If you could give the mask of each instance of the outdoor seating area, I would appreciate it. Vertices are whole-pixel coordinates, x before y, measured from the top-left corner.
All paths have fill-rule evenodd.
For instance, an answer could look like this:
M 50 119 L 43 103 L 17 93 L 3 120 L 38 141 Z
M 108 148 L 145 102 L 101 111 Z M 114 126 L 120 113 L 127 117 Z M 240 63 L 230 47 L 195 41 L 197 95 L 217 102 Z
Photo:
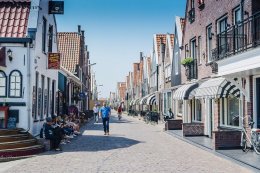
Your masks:
M 69 110 L 69 115 L 64 114 L 59 116 L 55 116 L 49 117 L 46 118 L 46 121 L 43 126 L 40 133 L 41 142 L 44 146 L 46 151 L 50 150 L 54 150 L 53 149 L 57 151 L 61 150 L 61 145 L 65 145 L 72 142 L 71 141 L 71 140 L 81 134 L 80 129 L 89 119 L 93 117 L 93 111 L 86 111 L 85 113 L 81 113 L 71 112 L 71 110 Z

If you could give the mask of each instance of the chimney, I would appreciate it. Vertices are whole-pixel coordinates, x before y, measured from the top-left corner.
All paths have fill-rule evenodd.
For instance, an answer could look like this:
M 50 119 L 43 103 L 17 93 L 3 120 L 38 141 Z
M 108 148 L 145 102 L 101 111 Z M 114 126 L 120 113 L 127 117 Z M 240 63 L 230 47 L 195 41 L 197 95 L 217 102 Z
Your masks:
M 143 61 L 143 52 L 140 52 L 140 62 Z
M 82 30 L 81 33 L 84 38 L 84 32 L 86 31 Z
M 81 34 L 81 25 L 78 25 L 78 34 Z

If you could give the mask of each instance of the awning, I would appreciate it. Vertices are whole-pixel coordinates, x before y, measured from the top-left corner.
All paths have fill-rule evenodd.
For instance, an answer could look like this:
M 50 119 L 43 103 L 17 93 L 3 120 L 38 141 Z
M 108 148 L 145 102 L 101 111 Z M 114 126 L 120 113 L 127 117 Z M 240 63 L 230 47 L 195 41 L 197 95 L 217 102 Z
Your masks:
M 218 78 L 209 79 L 208 81 L 207 81 L 203 83 L 196 89 L 195 94 L 195 98 L 219 98 L 226 97 L 231 94 L 232 95 L 236 97 L 240 97 L 240 91 L 238 87 L 237 86 L 226 79 L 222 77 Z
M 133 104 L 135 105 L 139 105 L 140 99 L 141 98 L 137 98 L 134 102 Z
M 132 106 L 135 100 L 133 99 L 132 101 L 131 99 L 130 106 Z
M 156 105 L 156 93 L 152 93 L 147 99 L 147 105 Z
M 185 100 L 192 99 L 192 96 L 193 98 L 195 94 L 194 89 L 196 89 L 198 87 L 198 83 L 190 83 L 192 84 L 187 84 L 180 87 L 174 92 L 173 97 L 174 100 Z
M 151 94 L 149 94 L 145 96 L 140 100 L 139 104 L 142 105 L 146 105 L 147 104 L 147 100 L 150 95 Z

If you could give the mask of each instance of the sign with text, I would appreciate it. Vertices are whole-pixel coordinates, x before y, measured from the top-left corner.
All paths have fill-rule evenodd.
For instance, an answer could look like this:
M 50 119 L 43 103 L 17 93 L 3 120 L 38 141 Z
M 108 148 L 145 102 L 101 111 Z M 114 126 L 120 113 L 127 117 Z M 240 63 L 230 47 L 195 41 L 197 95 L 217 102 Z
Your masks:
M 48 69 L 60 69 L 60 53 L 48 53 Z
M 64 14 L 64 1 L 49 1 L 49 14 Z

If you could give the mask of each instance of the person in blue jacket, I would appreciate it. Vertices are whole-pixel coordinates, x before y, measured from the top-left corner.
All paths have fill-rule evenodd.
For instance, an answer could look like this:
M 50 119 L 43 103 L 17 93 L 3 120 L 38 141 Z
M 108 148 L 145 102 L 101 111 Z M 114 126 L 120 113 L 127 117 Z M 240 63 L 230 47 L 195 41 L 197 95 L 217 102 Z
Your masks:
M 107 106 L 106 102 L 103 102 L 103 106 L 101 107 L 99 111 L 100 117 L 102 117 L 103 124 L 104 130 L 104 135 L 109 135 L 109 119 L 111 112 L 111 108 L 108 106 Z

